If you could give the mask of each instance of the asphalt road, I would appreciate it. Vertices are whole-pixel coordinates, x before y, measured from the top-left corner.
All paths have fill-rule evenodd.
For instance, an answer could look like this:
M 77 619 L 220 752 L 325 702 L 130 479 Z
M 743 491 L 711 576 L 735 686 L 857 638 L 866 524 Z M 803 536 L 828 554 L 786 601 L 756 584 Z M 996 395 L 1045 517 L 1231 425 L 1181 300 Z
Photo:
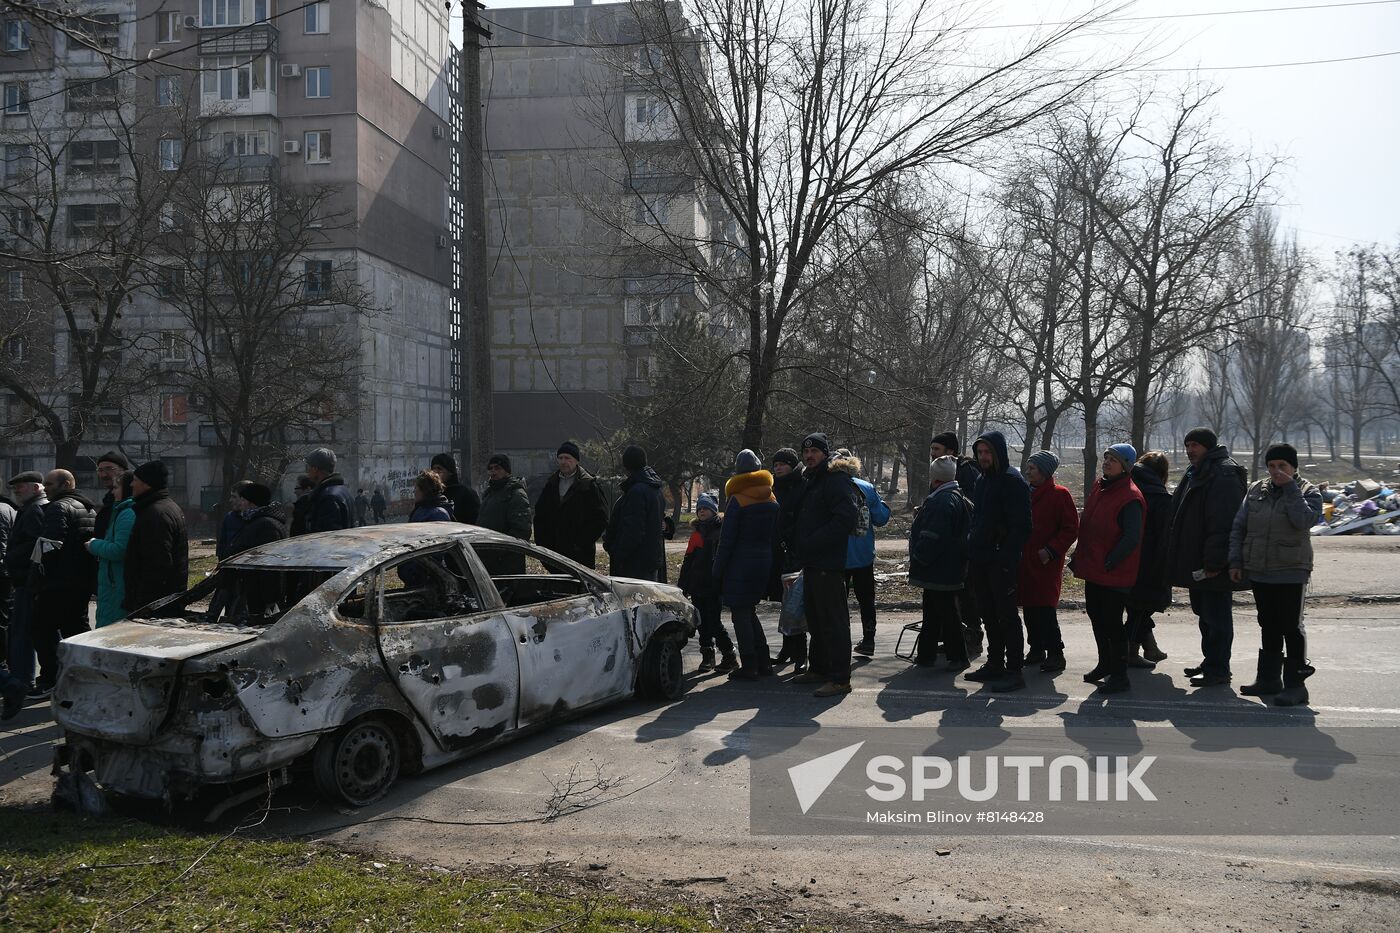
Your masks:
M 1135 724 L 1141 728 L 1180 730 L 1224 724 L 1303 725 L 1325 731 L 1352 725 L 1400 726 L 1400 605 L 1326 602 L 1307 616 L 1312 658 L 1318 672 L 1309 682 L 1314 704 L 1309 711 L 1266 707 L 1227 688 L 1192 690 L 1180 670 L 1200 657 L 1193 616 L 1176 610 L 1161 620 L 1157 637 L 1171 657 L 1154 672 L 1136 672 L 1130 694 L 1098 699 L 1078 675 L 1092 664 L 1088 621 L 1077 611 L 1063 614 L 1070 670 L 1054 678 L 1036 672 L 1024 692 L 997 696 L 947 674 L 912 668 L 891 654 L 899 629 L 912 615 L 882 616 L 876 658 L 856 669 L 851 696 L 821 701 L 781 677 L 746 685 L 715 676 L 695 676 L 684 699 L 661 707 L 630 701 L 469 760 L 402 781 L 384 802 L 362 811 L 338 811 L 303 794 L 266 827 L 449 865 L 552 865 L 544 871 L 594 871 L 633 885 L 688 879 L 687 892 L 728 904 L 747 891 L 799 905 L 820 904 L 857 920 L 875 909 L 914 922 L 944 920 L 1055 930 L 1128 927 L 1140 930 L 1375 930 L 1400 928 L 1400 849 L 1394 836 L 1075 837 L 926 835 L 898 837 L 754 836 L 748 830 L 749 734 L 754 726 L 978 726 Z M 1325 594 L 1400 592 L 1396 541 L 1334 538 L 1320 546 L 1318 592 Z M 48 793 L 48 750 L 56 731 L 42 707 L 25 711 L 0 742 L 0 802 L 34 802 Z M 613 784 L 602 796 L 616 799 L 549 823 L 537 822 L 558 784 L 570 774 L 592 776 L 598 771 Z M 1258 640 L 1251 609 L 1236 609 L 1236 683 L 1247 679 Z M 438 823 L 372 819 L 425 817 Z

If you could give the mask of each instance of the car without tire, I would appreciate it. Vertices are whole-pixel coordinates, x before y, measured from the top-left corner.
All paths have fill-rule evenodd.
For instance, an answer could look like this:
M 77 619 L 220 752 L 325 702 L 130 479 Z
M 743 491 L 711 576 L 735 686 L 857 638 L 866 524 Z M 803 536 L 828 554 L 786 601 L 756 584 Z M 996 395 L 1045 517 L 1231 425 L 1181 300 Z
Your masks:
M 267 775 L 282 784 L 304 769 L 326 794 L 355 806 L 383 797 L 399 775 L 434 767 L 636 694 L 672 700 L 682 693 L 681 649 L 697 628 L 698 614 L 677 588 L 648 581 L 606 577 L 541 547 L 474 526 L 446 522 L 377 526 L 309 535 L 269 544 L 232 557 L 191 591 L 157 601 L 116 624 L 63 641 L 53 707 L 64 735 L 55 760 L 60 787 L 78 782 L 106 793 L 175 802 L 211 785 L 234 785 Z M 503 566 L 513 572 L 493 575 L 486 568 Z

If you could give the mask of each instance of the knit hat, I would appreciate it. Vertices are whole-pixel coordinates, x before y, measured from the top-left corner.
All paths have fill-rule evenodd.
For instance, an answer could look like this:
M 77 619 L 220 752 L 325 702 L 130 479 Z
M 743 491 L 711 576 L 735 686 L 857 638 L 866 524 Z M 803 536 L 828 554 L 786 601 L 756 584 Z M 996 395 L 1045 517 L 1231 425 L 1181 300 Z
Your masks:
M 1125 472 L 1130 472 L 1137 458 L 1136 449 L 1129 443 L 1119 443 L 1109 447 L 1104 451 L 1104 455 L 1112 455 L 1122 463 Z
M 131 469 L 130 461 L 125 455 L 118 451 L 113 450 L 106 453 L 97 458 L 96 463 L 110 462 L 120 467 L 123 471 Z
M 313 450 L 305 457 L 305 462 L 308 467 L 319 469 L 327 473 L 335 472 L 337 460 L 335 452 L 328 448 L 321 447 Z
M 719 508 L 718 503 L 715 497 L 709 493 L 703 493 L 698 498 L 696 502 L 696 508 L 697 512 L 701 509 L 708 509 L 714 512 L 719 513 Z
M 450 472 L 454 478 L 459 475 L 455 459 L 450 453 L 441 453 L 433 456 L 430 462 L 430 467 L 440 467 Z
M 487 462 L 488 468 L 492 466 L 498 466 L 504 471 L 508 473 L 512 472 L 511 463 L 509 456 L 505 454 L 498 453 L 492 455 Z
M 961 450 L 961 446 L 958 437 L 954 432 L 949 431 L 937 434 L 931 440 L 931 444 L 939 444 L 955 453 Z
M 571 440 L 565 440 L 559 447 L 555 456 L 566 454 L 577 460 L 581 460 L 581 452 L 579 446 Z
M 736 458 L 735 465 L 735 469 L 736 473 L 750 473 L 758 471 L 762 469 L 762 461 L 751 449 L 745 449 L 740 451 Z
M 770 460 L 774 463 L 785 463 L 794 468 L 798 466 L 800 462 L 799 454 L 792 448 L 785 447 L 776 451 Z
M 942 483 L 953 482 L 956 478 L 957 466 L 958 466 L 956 458 L 951 456 L 942 456 L 931 462 L 930 468 L 930 480 Z
M 1184 439 L 1184 443 L 1196 442 L 1209 449 L 1215 448 L 1219 443 L 1217 434 L 1209 428 L 1205 427 L 1197 427 L 1187 432 Z
M 1288 463 L 1296 470 L 1298 466 L 1298 455 L 1296 449 L 1291 445 L 1284 443 L 1279 443 L 1270 446 L 1267 450 L 1265 456 L 1265 463 L 1276 460 L 1282 460 Z
M 153 489 L 164 489 L 168 486 L 169 478 L 169 470 L 166 464 L 159 460 L 154 460 L 146 462 L 135 468 L 134 476 Z
M 1040 472 L 1047 478 L 1053 476 L 1060 464 L 1059 458 L 1049 450 L 1042 450 L 1033 454 L 1028 458 L 1028 462 L 1035 465 Z
M 639 471 L 647 465 L 647 459 L 645 451 L 637 445 L 629 445 L 622 453 L 622 464 L 629 473 Z
M 816 449 L 829 456 L 831 452 L 830 442 L 826 434 L 819 432 L 815 432 L 805 437 L 801 444 L 802 450 L 811 449 Z
M 239 494 L 244 499 L 256 507 L 266 507 L 272 502 L 272 491 L 268 486 L 254 482 L 245 482 Z
M 9 485 L 12 487 L 18 484 L 29 483 L 33 483 L 43 485 L 44 481 L 44 476 L 37 471 L 25 471 L 16 475 L 9 480 Z

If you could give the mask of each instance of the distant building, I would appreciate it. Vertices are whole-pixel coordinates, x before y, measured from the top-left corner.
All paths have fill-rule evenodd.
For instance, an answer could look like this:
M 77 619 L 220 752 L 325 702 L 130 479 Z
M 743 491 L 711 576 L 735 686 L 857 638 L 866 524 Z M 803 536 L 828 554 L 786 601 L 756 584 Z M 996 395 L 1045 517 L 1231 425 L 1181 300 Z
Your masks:
M 355 223 L 333 234 L 330 247 L 306 258 L 307 288 L 329 261 L 353 274 L 388 313 L 362 321 L 352 336 L 363 348 L 358 414 L 304 439 L 305 447 L 332 446 L 350 487 L 383 487 L 391 499 L 407 496 L 411 478 L 452 441 L 450 285 L 452 281 L 450 99 L 457 68 L 448 35 L 448 10 L 437 0 L 373 0 L 351 3 L 274 4 L 272 0 L 116 0 L 86 3 L 83 28 L 96 34 L 98 50 L 8 14 L 0 54 L 4 109 L 0 122 L 7 171 L 21 164 L 28 145 L 70 123 L 75 111 L 120 113 L 116 99 L 136 112 L 169 105 L 179 93 L 198 93 L 206 142 L 251 165 L 276 167 L 284 184 L 338 185 L 337 206 L 347 208 Z M 125 418 L 119 398 L 83 439 L 81 466 L 91 468 L 93 457 L 119 444 L 136 460 L 161 457 L 172 465 L 178 497 L 192 508 L 215 506 L 219 471 L 197 398 L 162 398 L 162 418 L 154 430 Z M 93 120 L 50 170 L 65 204 L 82 204 L 94 172 L 109 172 L 119 202 L 122 172 L 113 120 Z M 7 474 L 51 463 L 52 443 L 41 432 L 0 439 L 0 466 Z M 159 294 L 134 293 L 122 327 L 155 331 L 174 326 Z M 32 293 L 19 268 L 10 268 L 2 301 Z M 22 421 L 23 406 L 0 384 L 6 424 Z M 182 157 L 168 141 L 150 139 L 162 159 Z M 122 71 L 128 60 L 161 59 Z M 60 348 L 54 382 L 64 380 Z M 21 224 L 22 215 L 8 211 L 6 221 Z

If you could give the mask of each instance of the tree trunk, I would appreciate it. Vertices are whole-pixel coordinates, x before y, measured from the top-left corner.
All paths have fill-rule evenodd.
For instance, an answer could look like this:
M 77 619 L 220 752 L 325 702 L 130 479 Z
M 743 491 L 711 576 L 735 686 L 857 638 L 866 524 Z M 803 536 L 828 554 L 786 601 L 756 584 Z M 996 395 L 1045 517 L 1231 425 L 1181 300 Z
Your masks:
M 909 512 L 922 503 L 928 492 L 929 479 L 927 451 L 930 432 L 927 427 L 917 427 L 911 431 L 908 440 L 909 453 L 907 459 L 907 496 L 904 509 Z
M 1084 412 L 1084 445 L 1082 449 L 1084 467 L 1083 494 L 1086 500 L 1098 472 L 1100 454 L 1097 420 L 1099 409 L 1099 403 L 1085 403 Z
M 1359 470 L 1363 469 L 1360 452 L 1362 443 L 1362 425 L 1359 417 L 1353 416 L 1351 423 L 1352 451 L 1352 464 L 1355 469 Z
M 74 437 L 70 435 L 59 441 L 55 444 L 54 461 L 54 468 L 76 471 L 78 453 L 82 438 Z
M 892 462 L 890 480 L 887 489 L 887 500 L 893 500 L 896 496 L 898 491 L 900 467 L 901 461 L 897 456 Z

